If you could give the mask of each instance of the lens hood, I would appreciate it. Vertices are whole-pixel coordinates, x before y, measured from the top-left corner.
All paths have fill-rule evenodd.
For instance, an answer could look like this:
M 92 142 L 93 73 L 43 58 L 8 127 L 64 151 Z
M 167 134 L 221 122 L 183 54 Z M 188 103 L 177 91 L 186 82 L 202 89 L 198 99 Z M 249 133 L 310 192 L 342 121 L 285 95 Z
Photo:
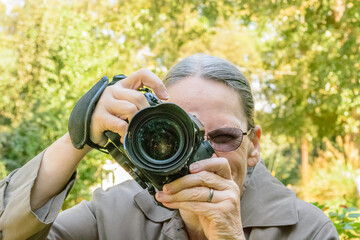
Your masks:
M 161 176 L 167 176 L 175 173 L 184 167 L 192 153 L 195 140 L 195 129 L 194 124 L 190 116 L 180 107 L 173 103 L 163 103 L 158 105 L 148 107 L 136 113 L 129 124 L 127 133 L 124 140 L 124 148 L 133 164 L 144 170 L 150 175 L 155 174 Z

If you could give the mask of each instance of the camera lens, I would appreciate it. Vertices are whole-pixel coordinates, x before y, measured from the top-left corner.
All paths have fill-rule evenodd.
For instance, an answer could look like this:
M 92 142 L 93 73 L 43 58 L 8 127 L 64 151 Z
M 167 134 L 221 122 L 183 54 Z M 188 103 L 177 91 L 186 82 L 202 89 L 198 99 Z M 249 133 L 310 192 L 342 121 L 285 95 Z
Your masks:
M 189 115 L 180 107 L 172 103 L 163 103 L 158 105 L 143 109 L 134 116 L 129 124 L 128 131 L 125 137 L 124 144 L 124 148 L 129 157 L 141 170 L 145 170 L 154 174 L 165 176 L 176 173 L 184 167 L 192 153 L 195 139 L 195 130 L 194 125 Z
M 141 128 L 139 132 L 139 142 L 142 152 L 151 158 L 155 160 L 164 160 L 168 159 L 172 157 L 176 154 L 179 149 L 182 137 L 182 135 L 178 125 L 171 120 L 166 118 L 155 118 L 146 122 Z

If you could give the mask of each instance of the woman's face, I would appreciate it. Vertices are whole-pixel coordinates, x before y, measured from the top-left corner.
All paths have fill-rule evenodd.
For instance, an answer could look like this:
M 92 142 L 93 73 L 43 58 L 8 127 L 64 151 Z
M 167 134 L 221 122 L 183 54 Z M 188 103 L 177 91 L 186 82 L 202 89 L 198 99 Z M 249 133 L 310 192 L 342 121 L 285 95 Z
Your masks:
M 227 86 L 222 82 L 194 77 L 189 77 L 178 82 L 168 87 L 168 92 L 170 96 L 169 101 L 177 104 L 189 113 L 196 116 L 202 123 L 205 129 L 205 134 L 217 129 L 229 127 L 232 128 L 240 128 L 243 132 L 247 132 L 247 121 L 237 92 L 233 89 Z M 241 189 L 243 185 L 246 174 L 248 157 L 253 148 L 252 143 L 247 136 L 244 136 L 243 140 L 239 148 L 230 152 L 221 152 L 215 151 L 215 157 L 223 157 L 227 159 L 230 165 L 233 179 Z

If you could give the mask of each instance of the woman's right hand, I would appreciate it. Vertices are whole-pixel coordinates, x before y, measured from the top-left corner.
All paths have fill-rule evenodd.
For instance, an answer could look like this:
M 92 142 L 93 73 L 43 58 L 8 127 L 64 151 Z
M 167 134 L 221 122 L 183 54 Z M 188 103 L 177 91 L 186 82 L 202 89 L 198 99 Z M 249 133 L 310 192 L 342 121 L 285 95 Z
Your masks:
M 136 90 L 144 85 L 152 88 L 157 96 L 161 99 L 167 99 L 167 92 L 165 87 L 161 80 L 153 73 L 148 70 L 143 69 L 136 72 L 124 79 L 106 88 L 99 100 L 92 116 L 90 133 L 91 140 L 95 143 L 102 146 L 106 143 L 107 139 L 103 131 L 110 130 L 124 136 L 127 130 L 128 124 L 126 120 L 130 121 L 134 114 L 139 110 L 149 105 L 144 95 Z M 35 182 L 31 190 L 30 204 L 32 211 L 40 208 L 54 196 L 63 190 L 72 175 L 76 169 L 80 161 L 89 151 L 90 147 L 86 146 L 82 149 L 76 149 L 71 142 L 69 132 L 53 143 L 45 152 L 41 162 Z
M 130 75 L 126 78 L 113 85 L 107 87 L 102 94 L 96 106 L 91 119 L 90 134 L 91 141 L 101 146 L 105 145 L 107 141 L 107 137 L 103 133 L 108 130 L 118 133 L 121 137 L 122 142 L 128 127 L 128 122 L 131 120 L 135 113 L 143 108 L 150 106 L 143 93 L 136 91 L 144 85 L 152 89 L 159 98 L 163 100 L 168 99 L 168 94 L 165 86 L 161 80 L 152 72 L 146 69 L 141 69 Z

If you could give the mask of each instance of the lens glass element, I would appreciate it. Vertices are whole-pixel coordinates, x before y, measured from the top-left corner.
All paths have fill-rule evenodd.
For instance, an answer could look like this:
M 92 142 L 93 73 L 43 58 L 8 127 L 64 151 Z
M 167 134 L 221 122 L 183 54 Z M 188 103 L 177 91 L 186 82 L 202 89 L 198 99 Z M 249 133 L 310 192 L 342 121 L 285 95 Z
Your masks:
M 139 132 L 139 138 L 141 147 L 145 154 L 155 160 L 163 160 L 168 159 L 175 155 L 179 149 L 181 138 L 181 133 L 179 128 L 176 123 L 169 119 L 165 118 L 153 118 L 145 123 L 141 128 Z

